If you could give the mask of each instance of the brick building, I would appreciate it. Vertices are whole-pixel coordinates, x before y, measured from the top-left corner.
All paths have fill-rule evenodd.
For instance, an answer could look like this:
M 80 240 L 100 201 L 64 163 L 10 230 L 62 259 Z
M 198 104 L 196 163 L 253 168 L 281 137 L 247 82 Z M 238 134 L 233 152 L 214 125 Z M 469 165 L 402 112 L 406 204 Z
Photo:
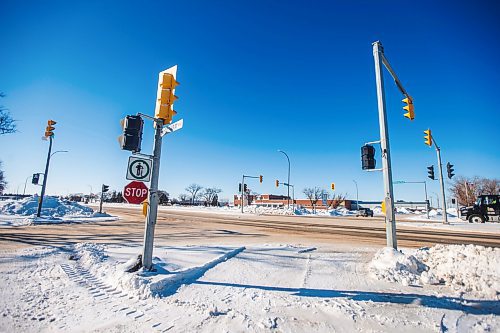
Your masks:
M 288 202 L 288 196 L 268 194 L 261 194 L 259 195 L 249 195 L 245 197 L 245 205 L 253 205 L 267 207 L 282 207 L 287 206 Z M 311 203 L 309 199 L 296 199 L 295 202 L 290 198 L 290 206 L 294 203 L 296 206 L 300 206 L 305 208 L 312 209 Z M 351 210 L 351 200 L 345 200 L 340 203 L 340 206 Z M 233 202 L 234 202 L 234 206 L 240 206 L 241 202 L 241 195 L 235 194 Z M 327 205 L 323 205 L 321 198 L 316 204 L 316 209 L 326 209 Z M 333 200 L 329 199 L 327 202 L 328 207 L 332 205 Z

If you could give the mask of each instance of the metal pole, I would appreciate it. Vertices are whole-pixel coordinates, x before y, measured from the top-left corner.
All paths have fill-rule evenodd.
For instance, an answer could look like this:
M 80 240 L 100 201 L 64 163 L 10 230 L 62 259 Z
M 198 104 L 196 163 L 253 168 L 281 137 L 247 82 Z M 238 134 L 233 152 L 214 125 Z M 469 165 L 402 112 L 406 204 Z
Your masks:
M 43 198 L 45 194 L 47 180 L 51 153 L 53 139 L 51 135 L 49 138 L 49 148 L 47 156 L 46 165 L 45 170 L 43 183 L 41 191 L 41 193 L 38 204 L 37 217 L 40 217 L 43 203 Z
M 380 42 L 378 41 L 373 43 L 373 50 L 375 69 L 377 94 L 379 115 L 380 131 L 380 141 L 382 152 L 382 158 L 384 185 L 386 212 L 385 211 L 386 221 L 386 230 L 387 246 L 397 249 L 396 224 L 394 210 L 394 201 L 392 181 L 392 176 L 390 152 L 389 137 L 386 112 L 385 107 L 385 97 L 383 84 L 382 67 L 381 55 L 383 54 L 383 48 Z
M 448 224 L 447 214 L 446 207 L 446 201 L 445 194 L 444 181 L 442 171 L 442 167 L 440 149 L 437 145 L 435 145 L 437 154 L 439 171 L 440 183 L 441 191 L 443 206 L 443 222 L 444 224 Z
M 103 191 L 104 187 L 103 185 L 101 189 L 101 193 L 100 204 L 99 213 L 102 214 L 103 197 Z
M 163 119 L 155 119 L 155 136 L 153 148 L 153 157 L 152 172 L 149 196 L 149 206 L 146 221 L 144 240 L 144 245 L 142 259 L 142 264 L 145 269 L 152 270 L 152 257 L 154 238 L 154 231 L 157 217 L 158 201 L 158 188 L 160 165 L 161 150 L 162 138 L 161 134 L 163 123 Z
M 244 183 L 245 176 L 243 174 L 242 178 L 241 189 L 241 213 L 244 213 Z
M 25 181 L 23 193 L 23 197 L 25 194 L 26 187 L 27 183 L 27 180 L 31 177 L 33 176 L 28 176 Z
M 430 207 L 429 206 L 429 202 L 428 198 L 427 193 L 426 181 L 424 181 L 424 187 L 425 195 L 426 205 L 427 219 L 429 219 L 429 211 Z
M 280 150 L 277 151 L 282 153 L 286 156 L 288 163 L 288 169 L 287 192 L 287 205 L 289 209 L 290 194 L 289 192 L 290 186 L 290 160 L 288 156 L 284 151 Z
M 354 180 L 352 181 L 355 183 L 356 187 L 356 210 L 359 210 L 359 201 L 358 186 L 357 182 Z

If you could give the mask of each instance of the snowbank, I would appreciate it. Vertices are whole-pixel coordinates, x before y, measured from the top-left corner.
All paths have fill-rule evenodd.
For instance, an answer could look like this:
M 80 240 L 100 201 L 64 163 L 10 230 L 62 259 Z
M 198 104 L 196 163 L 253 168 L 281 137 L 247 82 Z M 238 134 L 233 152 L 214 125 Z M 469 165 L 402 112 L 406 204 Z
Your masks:
M 1 224 L 20 225 L 58 223 L 86 222 L 103 221 L 112 221 L 117 219 L 117 218 L 105 213 L 94 212 L 92 208 L 80 204 L 72 201 L 59 199 L 58 197 L 48 196 L 44 197 L 43 206 L 41 212 L 41 217 L 36 217 L 38 206 L 38 201 L 39 197 L 37 195 L 16 201 L 11 201 L 0 208 L 0 215 Z
M 477 297 L 485 298 L 500 299 L 500 249 L 473 245 L 437 245 L 430 248 L 421 248 L 411 255 L 389 248 L 380 249 L 375 255 L 369 266 L 370 271 L 379 279 L 400 283 L 404 285 L 444 284 L 461 293 L 469 293 Z

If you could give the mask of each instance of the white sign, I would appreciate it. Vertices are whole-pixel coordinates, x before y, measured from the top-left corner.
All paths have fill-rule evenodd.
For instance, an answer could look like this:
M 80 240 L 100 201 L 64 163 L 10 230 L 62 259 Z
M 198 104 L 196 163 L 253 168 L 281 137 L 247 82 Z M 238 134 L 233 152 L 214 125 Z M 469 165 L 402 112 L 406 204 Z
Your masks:
M 170 133 L 171 133 L 180 129 L 183 127 L 183 119 L 171 124 L 164 127 L 163 127 L 161 135 L 162 137 L 167 134 Z
M 144 182 L 149 182 L 151 177 L 152 167 L 152 160 L 147 158 L 131 156 L 130 155 L 127 170 L 127 174 L 126 179 L 131 180 L 136 180 Z

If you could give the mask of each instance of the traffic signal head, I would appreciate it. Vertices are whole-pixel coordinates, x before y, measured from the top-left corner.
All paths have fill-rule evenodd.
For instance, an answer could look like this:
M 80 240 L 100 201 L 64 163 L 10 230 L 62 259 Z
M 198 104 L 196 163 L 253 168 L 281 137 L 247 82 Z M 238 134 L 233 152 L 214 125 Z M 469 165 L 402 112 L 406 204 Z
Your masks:
M 244 192 L 247 192 L 248 191 L 247 184 L 244 184 Z
M 450 179 L 456 174 L 452 173 L 454 172 L 453 166 L 455 165 L 453 165 L 448 162 L 447 165 L 447 174 L 449 179 Z
M 143 125 L 144 122 L 141 116 L 128 115 L 125 119 L 122 120 L 123 134 L 119 138 L 121 149 L 130 151 L 135 152 L 140 152 L 142 139 Z
M 279 187 L 279 182 L 280 184 L 279 180 L 276 180 L 275 183 L 276 187 Z
M 32 180 L 32 184 L 37 185 L 38 185 L 39 180 L 40 176 L 40 174 L 39 173 L 35 173 L 34 175 L 33 173 Z
M 375 153 L 375 149 L 373 146 L 369 145 L 365 145 L 361 147 L 362 163 L 362 169 L 364 170 L 371 169 L 375 169 L 376 161 L 374 157 Z
M 259 179 L 260 183 L 264 182 L 263 181 L 263 176 L 261 175 L 260 174 Z
M 103 183 L 102 188 L 102 193 L 104 193 L 108 191 L 109 191 L 109 186 L 108 185 L 104 185 Z
M 414 107 L 412 98 L 409 96 L 408 96 L 402 100 L 402 101 L 407 104 L 402 108 L 408 112 L 404 114 L 404 118 L 405 117 L 411 120 L 414 120 Z
M 434 166 L 432 165 L 428 167 L 427 166 L 428 172 L 428 178 L 433 179 L 431 180 L 435 180 L 434 170 Z
M 240 182 L 239 185 L 238 192 L 241 192 L 242 186 Z
M 173 103 L 179 98 L 175 94 L 175 88 L 180 84 L 176 81 L 176 77 L 177 65 L 159 73 L 158 89 L 157 94 L 157 98 L 155 110 L 155 117 L 163 120 L 164 124 L 168 124 L 172 122 L 172 118 L 177 113 L 173 109 Z
M 425 136 L 424 137 L 425 140 L 424 143 L 429 146 L 432 146 L 433 141 L 432 138 L 431 130 L 429 129 L 428 129 L 424 131 Z
M 331 183 L 331 189 L 334 190 L 335 190 L 335 183 Z
M 56 128 L 52 126 L 56 124 L 56 121 L 50 120 L 48 120 L 47 125 L 46 127 L 44 136 L 47 137 L 53 137 L 54 134 L 53 131 Z

